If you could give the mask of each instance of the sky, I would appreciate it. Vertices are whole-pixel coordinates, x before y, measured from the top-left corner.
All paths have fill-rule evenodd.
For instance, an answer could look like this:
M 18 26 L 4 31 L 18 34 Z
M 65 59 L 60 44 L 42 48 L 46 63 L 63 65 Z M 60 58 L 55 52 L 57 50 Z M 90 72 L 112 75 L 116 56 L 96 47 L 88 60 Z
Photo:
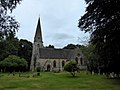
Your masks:
M 61 48 L 68 45 L 69 44 L 81 44 L 81 41 L 90 35 L 88 33 L 86 34 L 78 28 L 78 21 L 83 14 L 84 16 L 86 4 L 84 0 L 23 0 L 20 5 L 18 5 L 12 14 L 20 24 L 20 27 L 18 32 L 17 33 L 17 37 L 20 39 L 27 39 L 27 40 L 32 42 L 34 41 L 34 37 L 37 25 L 38 19 L 40 16 L 41 22 L 42 34 L 43 42 L 44 46 L 53 45 L 57 48 Z

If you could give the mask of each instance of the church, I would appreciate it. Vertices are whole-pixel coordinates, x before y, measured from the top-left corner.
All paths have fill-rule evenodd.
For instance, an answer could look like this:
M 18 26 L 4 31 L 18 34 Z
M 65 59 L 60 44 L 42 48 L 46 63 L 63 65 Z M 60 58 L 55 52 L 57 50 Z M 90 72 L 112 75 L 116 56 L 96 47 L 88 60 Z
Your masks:
M 86 61 L 84 56 L 80 50 L 81 49 L 76 48 L 78 49 L 61 49 L 49 48 L 45 48 L 43 44 L 42 37 L 42 33 L 40 19 L 39 17 L 38 22 L 35 35 L 34 38 L 33 48 L 32 53 L 31 61 L 30 70 L 32 71 L 36 71 L 37 67 L 40 67 L 42 71 L 62 71 L 65 69 L 63 68 L 66 63 L 71 60 L 75 60 L 80 68 L 81 69 L 86 69 Z

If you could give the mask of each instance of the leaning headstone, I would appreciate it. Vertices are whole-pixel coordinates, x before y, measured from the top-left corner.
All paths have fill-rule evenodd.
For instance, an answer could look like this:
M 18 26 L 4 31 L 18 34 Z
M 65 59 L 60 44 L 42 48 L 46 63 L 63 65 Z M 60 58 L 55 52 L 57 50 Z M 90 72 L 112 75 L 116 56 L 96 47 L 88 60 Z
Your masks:
M 114 78 L 114 72 L 113 72 L 111 73 L 110 74 L 110 78 Z

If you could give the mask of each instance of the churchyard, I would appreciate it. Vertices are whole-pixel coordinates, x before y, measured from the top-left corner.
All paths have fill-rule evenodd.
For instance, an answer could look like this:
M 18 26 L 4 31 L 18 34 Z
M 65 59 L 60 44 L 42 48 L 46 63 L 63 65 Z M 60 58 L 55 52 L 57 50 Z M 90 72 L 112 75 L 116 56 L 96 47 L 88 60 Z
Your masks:
M 55 73 L 51 72 L 42 72 L 41 71 L 40 76 L 35 75 L 38 73 L 29 72 L 25 73 L 22 73 L 19 77 L 19 73 L 15 73 L 15 75 L 10 74 L 10 75 L 7 73 L 0 73 L 0 90 L 120 90 L 120 79 L 109 79 L 106 77 L 102 75 L 91 75 L 90 73 L 82 72 L 76 74 L 76 77 L 72 77 L 68 72 Z

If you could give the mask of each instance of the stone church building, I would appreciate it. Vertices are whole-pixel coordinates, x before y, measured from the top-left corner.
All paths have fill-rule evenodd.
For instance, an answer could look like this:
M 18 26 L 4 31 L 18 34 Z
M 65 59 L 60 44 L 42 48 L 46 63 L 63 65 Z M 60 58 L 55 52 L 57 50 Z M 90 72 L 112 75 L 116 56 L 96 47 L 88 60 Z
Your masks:
M 31 71 L 35 71 L 37 67 L 41 67 L 41 70 L 44 71 L 63 71 L 63 68 L 66 63 L 71 60 L 75 60 L 80 68 L 82 69 L 86 69 L 86 63 L 85 59 L 83 55 L 79 49 L 62 49 L 46 48 L 44 47 L 42 39 L 42 32 L 41 32 L 42 30 L 41 29 L 40 18 L 39 18 L 37 26 L 35 35 L 34 40 L 32 55 L 30 69 Z

